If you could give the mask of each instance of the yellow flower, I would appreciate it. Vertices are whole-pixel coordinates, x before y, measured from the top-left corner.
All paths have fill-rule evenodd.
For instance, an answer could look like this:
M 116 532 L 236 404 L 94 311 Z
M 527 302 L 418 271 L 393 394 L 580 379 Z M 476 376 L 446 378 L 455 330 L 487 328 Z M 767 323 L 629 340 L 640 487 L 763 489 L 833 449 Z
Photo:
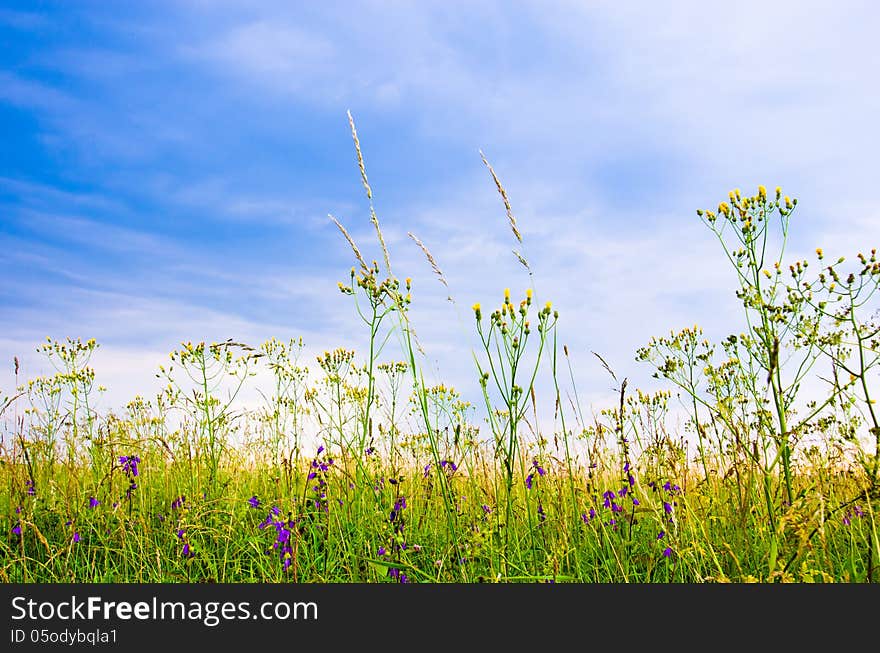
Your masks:
M 762 185 L 758 185 L 758 194 L 759 198 L 763 201 L 767 200 L 766 199 L 767 194 L 766 187 Z
M 479 303 L 475 303 L 472 307 L 472 308 L 474 311 L 475 312 L 480 312 L 481 310 L 481 304 Z
M 822 259 L 824 255 L 823 252 L 822 248 L 820 247 L 815 250 L 817 255 L 819 259 Z
M 526 290 L 526 295 L 527 299 L 531 299 L 532 297 L 533 292 L 530 288 Z

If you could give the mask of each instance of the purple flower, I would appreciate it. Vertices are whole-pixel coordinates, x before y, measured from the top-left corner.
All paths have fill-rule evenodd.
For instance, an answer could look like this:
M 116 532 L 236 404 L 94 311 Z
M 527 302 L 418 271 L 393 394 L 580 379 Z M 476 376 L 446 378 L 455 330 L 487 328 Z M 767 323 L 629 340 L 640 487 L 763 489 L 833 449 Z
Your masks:
M 137 477 L 139 474 L 138 465 L 142 460 L 137 456 L 119 456 L 119 462 L 122 466 L 123 472 L 130 477 Z
M 611 507 L 612 512 L 617 513 L 622 512 L 622 508 L 617 504 L 612 502 Z
M 26 482 L 27 490 L 27 494 L 30 496 L 35 496 L 36 492 L 34 482 L 31 480 L 29 478 Z
M 370 456 L 376 452 L 375 447 L 371 446 L 365 450 L 365 454 L 368 456 Z
M 12 529 L 12 533 L 16 535 L 21 535 L 22 531 L 21 525 L 19 521 Z
M 259 507 L 260 506 L 260 502 L 256 495 L 255 495 L 248 499 L 247 502 L 251 507 L 255 509 Z
M 97 507 L 100 503 L 95 497 L 91 496 L 89 500 L 89 507 L 93 509 Z
M 409 581 L 408 577 L 402 571 L 397 568 L 389 568 L 388 572 L 388 576 L 393 579 L 400 583 L 408 583 Z
M 73 537 L 73 542 L 76 543 L 80 542 L 81 538 L 79 533 L 78 532 L 74 532 Z
M 177 532 L 177 537 L 182 540 L 185 534 L 185 530 L 181 529 L 180 528 Z
M 662 540 L 665 535 L 665 531 L 661 530 L 658 534 L 656 538 L 658 540 Z
M 271 510 L 271 513 L 276 516 L 280 515 L 280 508 L 277 506 L 273 506 Z
M 630 487 L 634 486 L 635 482 L 635 478 L 630 474 L 627 479 L 630 486 Z
M 428 477 L 431 466 L 430 462 L 429 464 L 424 465 L 424 478 L 426 478 Z
M 385 556 L 387 552 L 385 548 L 386 547 L 381 546 L 378 548 L 377 555 L 380 557 Z
M 630 466 L 629 462 L 626 462 L 624 466 L 623 470 L 625 473 L 630 471 Z
M 672 556 L 673 552 L 671 548 L 667 547 L 668 548 L 665 548 L 663 552 L 663 556 L 669 558 Z
M 587 514 L 588 513 L 582 513 L 581 517 L 583 522 L 586 524 L 589 523 L 590 519 Z
M 673 510 L 672 505 L 664 500 L 663 504 L 664 510 L 667 514 L 672 514 Z
M 546 519 L 546 515 L 542 505 L 540 501 L 538 503 L 537 511 L 539 522 L 544 522 Z
M 532 473 L 528 474 L 525 480 L 525 484 L 527 488 L 528 489 L 532 489 L 533 483 L 533 479 L 534 475 L 535 474 Z
M 546 471 L 539 464 L 536 458 L 533 461 L 533 467 L 542 478 L 546 473 Z
M 633 497 L 632 499 L 632 503 L 634 506 L 638 506 L 640 505 L 640 501 L 637 498 Z
M 863 511 L 859 505 L 855 505 L 853 509 L 853 511 L 856 516 L 860 518 L 864 516 L 864 512 Z
M 625 497 L 627 493 L 628 489 L 629 488 L 624 487 L 618 492 L 618 496 L 623 497 Z
M 182 556 L 185 558 L 191 558 L 195 556 L 195 554 L 191 549 L 189 543 L 185 543 L 182 550 Z
M 457 465 L 453 462 L 448 460 L 444 460 L 439 464 L 444 468 L 448 466 L 453 472 L 457 471 Z
M 488 514 L 487 515 L 491 513 L 491 509 L 488 505 L 484 504 L 481 507 L 484 512 L 484 514 Z
M 842 523 L 846 526 L 850 526 L 851 522 L 849 514 L 850 513 L 845 514 L 842 520 Z
M 185 502 L 186 499 L 185 496 L 181 496 L 172 501 L 171 506 L 172 510 L 175 510 L 181 508 Z
M 316 452 L 316 455 L 320 455 L 325 449 L 323 445 L 320 445 Z

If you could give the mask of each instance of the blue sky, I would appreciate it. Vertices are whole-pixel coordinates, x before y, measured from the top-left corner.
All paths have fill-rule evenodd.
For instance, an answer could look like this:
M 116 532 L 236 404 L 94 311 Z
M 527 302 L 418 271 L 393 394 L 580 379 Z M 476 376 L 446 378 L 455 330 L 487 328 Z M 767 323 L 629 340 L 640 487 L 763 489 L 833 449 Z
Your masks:
M 95 338 L 103 345 L 93 362 L 114 406 L 154 387 L 154 370 L 181 341 L 304 337 L 311 353 L 338 346 L 362 347 L 363 335 L 350 302 L 335 289 L 352 265 L 350 250 L 326 215 L 339 217 L 369 257 L 378 258 L 345 113 L 355 117 L 378 212 L 397 273 L 415 279 L 413 318 L 437 377 L 466 389 L 473 386 L 471 303 L 495 304 L 506 286 L 521 294 L 531 282 L 515 258 L 503 207 L 478 152 L 485 151 L 509 193 L 541 302 L 551 299 L 561 312 L 560 335 L 572 353 L 582 399 L 598 408 L 609 396 L 611 381 L 589 351 L 598 351 L 634 385 L 648 385 L 649 370 L 633 362 L 634 351 L 652 336 L 699 322 L 715 338 L 741 329 L 731 273 L 717 244 L 695 216 L 696 207 L 714 207 L 735 186 L 751 193 L 760 182 L 800 198 L 791 256 L 815 249 L 851 256 L 880 242 L 876 197 L 880 56 L 873 45 L 880 12 L 872 2 L 634 3 L 593 2 L 221 2 L 4 2 L 0 8 L 0 356 L 0 389 L 12 388 L 11 358 L 18 355 L 28 376 L 47 370 L 33 349 L 47 336 Z M 411 230 L 428 246 L 448 279 L 454 306 L 409 238 Z

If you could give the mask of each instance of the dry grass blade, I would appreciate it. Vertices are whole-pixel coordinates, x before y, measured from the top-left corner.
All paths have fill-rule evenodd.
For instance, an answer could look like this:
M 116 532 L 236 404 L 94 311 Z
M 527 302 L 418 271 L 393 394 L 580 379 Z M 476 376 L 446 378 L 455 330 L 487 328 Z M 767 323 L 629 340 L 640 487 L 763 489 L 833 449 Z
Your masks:
M 349 110 L 347 113 L 352 135 L 354 142 L 357 154 L 358 163 L 362 179 L 363 185 L 366 191 L 368 199 L 372 200 L 372 191 L 367 178 L 363 158 L 357 133 L 351 112 Z
M 371 221 L 375 228 L 380 244 L 388 273 L 391 274 L 390 258 L 380 226 L 371 201 L 370 207 Z
M 328 214 L 330 219 L 333 221 L 346 239 L 351 247 L 358 261 L 365 270 L 369 270 L 369 267 L 366 263 L 354 241 L 345 228 L 332 214 Z
M 519 262 L 531 273 L 530 267 L 528 263 L 521 253 L 516 250 L 511 250 Z
M 493 168 L 484 155 L 482 151 L 479 152 L 482 160 L 490 172 L 496 185 L 497 189 L 503 200 L 510 225 L 514 235 L 521 244 L 522 242 L 522 237 L 516 225 L 516 220 L 512 212 L 512 209 L 506 192 Z
M 353 117 L 349 110 L 347 114 L 356 151 L 359 169 L 361 174 L 362 180 L 370 205 L 370 219 L 375 228 L 383 253 L 384 260 L 389 274 L 391 274 L 390 256 L 374 208 L 372 198 L 372 191 L 366 174 L 365 165 Z
M 448 284 L 443 274 L 431 253 L 418 237 L 415 236 L 412 232 L 408 232 L 408 236 L 415 242 L 425 255 L 433 270 L 442 284 L 448 288 L 449 288 Z

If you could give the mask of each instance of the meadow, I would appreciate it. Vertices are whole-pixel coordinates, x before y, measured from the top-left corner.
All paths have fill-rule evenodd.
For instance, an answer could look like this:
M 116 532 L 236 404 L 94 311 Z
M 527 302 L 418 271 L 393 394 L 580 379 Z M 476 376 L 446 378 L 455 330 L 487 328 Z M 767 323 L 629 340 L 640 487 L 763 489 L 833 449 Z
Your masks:
M 56 373 L 22 380 L 1 395 L 0 509 L 2 513 L 0 580 L 16 583 L 111 582 L 392 582 L 871 582 L 879 579 L 880 427 L 875 400 L 880 328 L 874 319 L 880 270 L 875 251 L 829 260 L 819 248 L 812 260 L 783 260 L 797 201 L 761 185 L 752 196 L 735 189 L 713 210 L 698 210 L 694 226 L 711 229 L 735 274 L 743 319 L 730 337 L 713 344 L 696 325 L 656 338 L 633 352 L 667 389 L 646 393 L 615 377 L 619 400 L 599 411 L 580 404 L 568 349 L 558 340 L 557 325 L 566 317 L 531 291 L 500 289 L 496 300 L 472 306 L 472 326 L 480 344 L 471 354 L 482 397 L 472 405 L 451 386 L 427 383 L 423 352 L 410 317 L 412 282 L 394 276 L 353 122 L 355 152 L 382 260 L 368 262 L 342 222 L 335 222 L 352 251 L 354 266 L 339 287 L 367 334 L 369 346 L 361 353 L 342 347 L 306 361 L 302 339 L 181 344 L 157 369 L 165 389 L 153 397 L 135 397 L 123 410 L 95 411 L 94 339 L 47 340 L 40 348 Z M 502 182 L 484 158 L 500 196 L 515 247 L 523 238 Z M 243 406 L 239 397 L 260 379 L 259 406 Z M 412 235 L 441 284 L 446 280 L 427 246 Z

